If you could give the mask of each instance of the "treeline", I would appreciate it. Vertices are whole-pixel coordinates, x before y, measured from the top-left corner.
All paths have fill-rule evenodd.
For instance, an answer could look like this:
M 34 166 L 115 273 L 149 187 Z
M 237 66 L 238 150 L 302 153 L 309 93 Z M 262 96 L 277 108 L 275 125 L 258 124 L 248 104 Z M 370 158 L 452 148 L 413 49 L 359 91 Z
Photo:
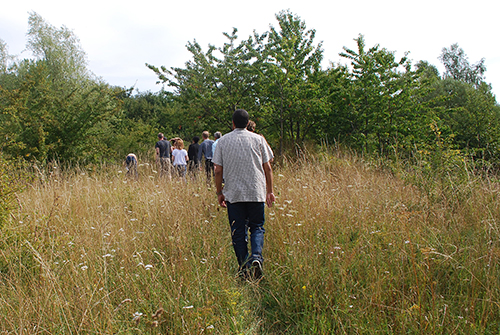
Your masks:
M 499 142 L 500 110 L 489 85 L 484 81 L 484 60 L 470 64 L 463 50 L 456 44 L 442 50 L 441 59 L 446 71 L 441 75 L 435 66 L 425 61 L 414 64 L 405 56 L 398 60 L 393 52 L 378 45 L 367 47 L 362 34 L 355 39 L 352 47 L 344 47 L 340 55 L 351 64 L 333 64 L 327 69 L 322 69 L 323 51 L 321 43 L 315 43 L 315 30 L 307 30 L 305 22 L 288 10 L 276 15 L 278 26 L 262 34 L 255 33 L 246 39 L 239 39 L 236 29 L 225 34 L 227 41 L 220 47 L 209 45 L 206 51 L 194 40 L 186 45 L 193 56 L 182 69 L 146 64 L 171 91 L 137 93 L 132 90 L 110 86 L 87 70 L 84 51 L 80 48 L 78 40 L 68 28 L 55 29 L 34 12 L 29 17 L 28 49 L 36 56 L 35 60 L 14 61 L 7 53 L 7 46 L 0 41 L 0 118 L 1 151 L 9 156 L 45 161 L 52 160 L 89 162 L 123 158 L 129 151 L 144 155 L 152 148 L 157 133 L 162 132 L 169 136 L 179 136 L 187 140 L 205 130 L 227 132 L 231 131 L 231 114 L 237 108 L 247 108 L 256 124 L 258 132 L 263 134 L 278 154 L 302 147 L 307 144 L 338 143 L 364 153 L 398 157 L 432 156 L 435 151 L 446 152 L 459 159 L 468 157 L 474 160 L 497 165 L 500 160 Z

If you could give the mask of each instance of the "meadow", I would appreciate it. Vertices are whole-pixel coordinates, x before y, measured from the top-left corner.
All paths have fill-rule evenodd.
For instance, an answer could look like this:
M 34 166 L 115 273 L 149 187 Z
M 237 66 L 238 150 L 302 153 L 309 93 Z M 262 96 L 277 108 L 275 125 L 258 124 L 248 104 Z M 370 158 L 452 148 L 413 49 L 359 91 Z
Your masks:
M 321 155 L 309 155 L 301 160 L 286 160 L 274 166 L 276 205 L 266 210 L 266 228 L 264 276 L 260 281 L 246 281 L 236 277 L 237 265 L 232 248 L 226 210 L 218 206 L 214 187 L 206 184 L 204 178 L 190 179 L 185 183 L 160 179 L 151 163 L 140 164 L 138 180 L 128 179 L 119 165 L 62 170 L 56 166 L 38 171 L 36 179 L 17 195 L 18 206 L 2 229 L 0 240 L 0 333 L 11 334 L 396 334 L 498 334 L 500 330 L 500 230 L 500 183 L 492 177 L 476 175 L 463 166 L 460 178 L 448 175 L 437 178 L 418 170 L 392 169 L 353 155 L 338 152 Z

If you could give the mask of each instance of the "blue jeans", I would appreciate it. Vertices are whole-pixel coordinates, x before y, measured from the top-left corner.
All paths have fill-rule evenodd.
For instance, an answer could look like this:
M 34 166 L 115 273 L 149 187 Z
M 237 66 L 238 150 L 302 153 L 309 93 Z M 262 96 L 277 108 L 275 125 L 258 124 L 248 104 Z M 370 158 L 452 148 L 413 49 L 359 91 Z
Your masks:
M 264 202 L 245 202 L 231 203 L 227 202 L 227 206 L 228 216 L 231 228 L 232 240 L 233 247 L 237 258 L 240 269 L 242 269 L 250 266 L 253 260 L 259 260 L 262 264 L 263 260 L 262 251 L 264 243 L 264 235 L 265 231 L 264 226 L 265 219 Z M 247 244 L 247 231 L 250 230 L 251 254 L 249 258 Z

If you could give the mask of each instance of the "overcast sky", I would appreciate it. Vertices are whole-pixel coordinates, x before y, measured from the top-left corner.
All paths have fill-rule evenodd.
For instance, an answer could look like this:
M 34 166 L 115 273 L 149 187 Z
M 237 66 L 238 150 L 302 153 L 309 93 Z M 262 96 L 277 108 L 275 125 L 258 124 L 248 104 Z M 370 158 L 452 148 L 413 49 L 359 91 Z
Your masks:
M 2 4 L 0 12 L 0 38 L 7 44 L 9 53 L 24 58 L 31 57 L 25 50 L 29 12 L 36 12 L 48 23 L 58 28 L 64 25 L 78 37 L 87 56 L 90 70 L 110 84 L 128 88 L 133 86 L 142 92 L 149 91 L 156 92 L 161 88 L 154 73 L 146 67 L 145 63 L 169 67 L 182 67 L 191 57 L 185 46 L 189 41 L 197 40 L 205 51 L 209 43 L 220 47 L 226 40 L 222 32 L 230 32 L 236 26 L 240 38 L 247 38 L 254 30 L 260 33 L 267 31 L 270 25 L 278 27 L 275 14 L 288 9 L 305 21 L 307 28 L 316 30 L 316 43 L 323 42 L 324 68 L 341 60 L 339 54 L 344 46 L 355 49 L 354 39 L 360 34 L 364 35 L 367 47 L 377 44 L 401 56 L 408 51 L 413 62 L 425 60 L 443 70 L 438 58 L 442 49 L 456 43 L 465 51 L 471 64 L 477 63 L 481 58 L 485 58 L 487 82 L 492 84 L 493 92 L 500 92 L 500 49 L 498 42 L 497 7 L 495 1 L 431 0 L 414 1 L 388 0 L 329 1 L 325 0 L 269 0 L 237 1 L 163 0 L 124 1 L 104 0 L 71 1 L 63 0 L 20 0 Z

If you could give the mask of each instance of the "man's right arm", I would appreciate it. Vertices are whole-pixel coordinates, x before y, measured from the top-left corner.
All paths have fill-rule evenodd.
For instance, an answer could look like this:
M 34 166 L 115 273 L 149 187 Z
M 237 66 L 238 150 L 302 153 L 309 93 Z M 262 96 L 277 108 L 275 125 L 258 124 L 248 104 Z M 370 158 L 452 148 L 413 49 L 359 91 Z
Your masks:
M 266 181 L 266 203 L 268 207 L 272 207 L 272 206 L 275 201 L 275 196 L 273 192 L 273 175 L 272 168 L 270 162 L 267 162 L 262 165 L 264 170 Z

